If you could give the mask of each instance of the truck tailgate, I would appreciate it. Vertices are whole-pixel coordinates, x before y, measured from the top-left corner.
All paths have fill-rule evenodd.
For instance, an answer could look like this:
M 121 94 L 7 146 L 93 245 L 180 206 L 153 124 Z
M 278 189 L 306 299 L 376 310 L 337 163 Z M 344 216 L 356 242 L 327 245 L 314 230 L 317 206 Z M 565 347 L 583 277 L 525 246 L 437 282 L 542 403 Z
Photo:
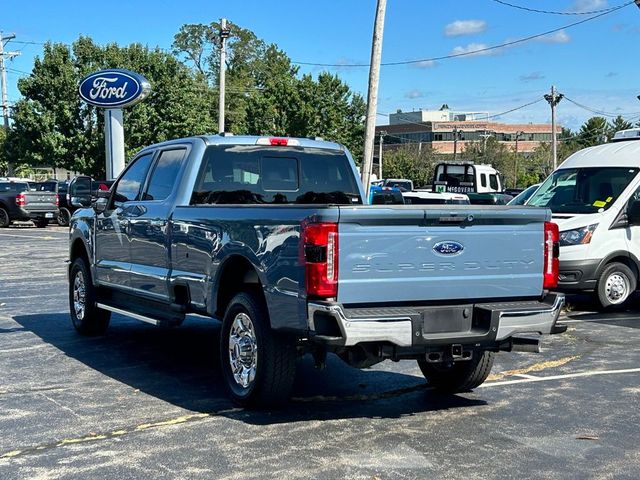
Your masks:
M 24 209 L 30 212 L 46 212 L 55 211 L 57 208 L 57 199 L 56 201 L 57 194 L 53 192 L 39 191 L 30 191 L 24 192 L 25 202 Z
M 543 289 L 543 243 L 544 221 L 550 219 L 550 211 L 525 207 L 431 206 L 427 209 L 412 207 L 366 207 L 341 207 L 339 225 L 339 272 L 338 301 L 345 304 L 364 303 L 439 301 L 463 299 L 519 298 L 540 296 Z

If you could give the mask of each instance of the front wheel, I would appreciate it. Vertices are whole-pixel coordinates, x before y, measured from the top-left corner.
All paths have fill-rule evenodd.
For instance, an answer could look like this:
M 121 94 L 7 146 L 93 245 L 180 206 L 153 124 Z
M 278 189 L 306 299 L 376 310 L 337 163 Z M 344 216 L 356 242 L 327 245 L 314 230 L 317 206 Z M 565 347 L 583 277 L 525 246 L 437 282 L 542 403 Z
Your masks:
M 627 301 L 636 288 L 636 277 L 629 267 L 622 263 L 615 262 L 606 266 L 600 275 L 598 279 L 596 291 L 598 302 L 602 310 L 608 310 L 622 307 Z
M 418 364 L 429 385 L 440 391 L 451 393 L 465 392 L 474 389 L 483 383 L 489 375 L 494 362 L 494 352 L 485 351 L 483 352 L 475 352 L 471 360 L 460 361 L 456 362 L 434 363 L 427 362 L 425 359 L 419 359 Z
M 249 293 L 240 293 L 231 300 L 223 319 L 220 340 L 220 361 L 223 377 L 233 400 L 240 405 L 255 407 L 278 406 L 288 399 L 295 373 L 296 350 L 292 338 L 271 330 L 266 305 L 260 295 Z
M 70 314 L 72 322 L 75 328 L 80 334 L 89 336 L 104 334 L 109 324 L 110 318 L 110 312 L 96 307 L 96 295 L 87 261 L 82 258 L 77 258 L 72 264 L 69 277 L 69 294 Z

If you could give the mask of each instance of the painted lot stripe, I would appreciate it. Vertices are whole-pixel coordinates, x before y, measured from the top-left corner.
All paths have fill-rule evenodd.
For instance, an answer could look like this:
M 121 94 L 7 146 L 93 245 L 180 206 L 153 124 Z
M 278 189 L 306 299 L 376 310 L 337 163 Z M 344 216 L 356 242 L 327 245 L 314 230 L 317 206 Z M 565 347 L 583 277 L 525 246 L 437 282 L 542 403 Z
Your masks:
M 611 323 L 629 320 L 638 320 L 640 325 L 640 318 L 636 315 L 632 315 L 634 316 L 629 316 L 613 318 L 606 318 L 604 317 L 600 319 L 596 318 L 597 319 L 589 319 L 579 320 L 581 319 L 562 320 L 558 323 L 566 324 L 587 323 Z
M 568 374 L 539 377 L 525 378 L 512 380 L 491 382 L 480 385 L 478 388 L 487 388 L 491 387 L 527 383 L 536 382 L 540 382 L 556 380 L 605 375 L 611 375 L 633 373 L 640 373 L 640 368 L 633 368 L 629 369 L 612 370 L 596 371 L 591 371 Z
M 39 236 L 18 235 L 14 234 L 8 234 L 0 233 L 0 236 L 19 238 L 35 239 L 52 240 L 63 239 L 67 236 L 60 235 L 56 237 L 52 236 L 41 237 Z

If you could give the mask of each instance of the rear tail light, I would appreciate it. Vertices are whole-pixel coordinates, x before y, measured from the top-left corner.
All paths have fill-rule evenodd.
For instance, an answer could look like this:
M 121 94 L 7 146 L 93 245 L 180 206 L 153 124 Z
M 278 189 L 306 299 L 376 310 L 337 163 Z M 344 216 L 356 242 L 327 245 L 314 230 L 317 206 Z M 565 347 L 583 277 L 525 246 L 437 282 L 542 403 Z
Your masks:
M 543 289 L 549 289 L 556 288 L 558 285 L 559 269 L 559 232 L 558 225 L 552 222 L 545 222 L 544 227 L 544 255 L 543 274 L 544 278 L 543 283 Z
M 301 261 L 305 267 L 305 279 L 307 296 L 327 298 L 337 297 L 338 279 L 338 223 L 318 223 L 302 222 L 300 246 L 301 252 Z
M 26 197 L 24 193 L 19 193 L 16 197 L 16 202 L 17 206 L 22 207 L 24 207 L 26 204 Z
M 57 193 L 55 196 L 55 203 L 56 207 L 59 207 L 59 201 L 60 203 L 59 196 Z

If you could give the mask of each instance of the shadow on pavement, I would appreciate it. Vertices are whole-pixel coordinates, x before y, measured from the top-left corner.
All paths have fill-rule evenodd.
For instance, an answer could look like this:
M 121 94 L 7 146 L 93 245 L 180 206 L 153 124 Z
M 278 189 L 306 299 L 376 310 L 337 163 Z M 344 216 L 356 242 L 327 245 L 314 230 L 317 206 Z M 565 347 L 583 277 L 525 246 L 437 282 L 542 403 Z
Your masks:
M 227 396 L 219 370 L 219 322 L 190 317 L 181 328 L 160 329 L 117 315 L 113 316 L 111 326 L 104 337 L 81 337 L 72 327 L 67 313 L 13 316 L 16 322 L 68 356 L 105 375 L 147 394 L 185 409 L 212 414 L 234 407 Z M 283 410 L 271 412 L 234 411 L 224 415 L 253 424 L 266 424 L 317 419 L 333 419 L 371 417 L 395 418 L 421 412 L 487 405 L 485 401 L 450 395 L 441 395 L 429 390 L 422 377 L 380 370 L 360 370 L 349 367 L 335 356 L 329 356 L 326 369 L 320 371 L 315 369 L 310 358 L 306 357 L 299 361 L 291 402 Z

